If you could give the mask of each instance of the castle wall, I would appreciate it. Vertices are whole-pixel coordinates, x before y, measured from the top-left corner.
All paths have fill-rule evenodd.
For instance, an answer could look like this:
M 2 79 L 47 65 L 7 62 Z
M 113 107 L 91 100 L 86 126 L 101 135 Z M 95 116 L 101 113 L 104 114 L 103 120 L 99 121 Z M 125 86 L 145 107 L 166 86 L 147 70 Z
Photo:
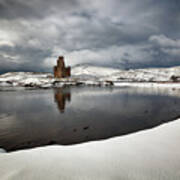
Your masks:
M 71 75 L 71 67 L 67 67 L 65 70 L 65 75 L 66 77 L 70 77 Z

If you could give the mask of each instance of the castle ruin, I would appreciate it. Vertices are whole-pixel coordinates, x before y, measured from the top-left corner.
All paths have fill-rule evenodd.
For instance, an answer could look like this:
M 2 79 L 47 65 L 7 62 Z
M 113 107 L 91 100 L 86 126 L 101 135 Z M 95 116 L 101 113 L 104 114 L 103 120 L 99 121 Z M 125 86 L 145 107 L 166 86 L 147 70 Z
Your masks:
M 69 67 L 71 66 L 65 67 L 64 58 L 63 56 L 59 56 L 58 61 L 57 59 L 57 64 L 58 65 L 54 66 L 54 77 L 57 78 L 61 78 L 70 77 L 71 75 L 71 67 Z

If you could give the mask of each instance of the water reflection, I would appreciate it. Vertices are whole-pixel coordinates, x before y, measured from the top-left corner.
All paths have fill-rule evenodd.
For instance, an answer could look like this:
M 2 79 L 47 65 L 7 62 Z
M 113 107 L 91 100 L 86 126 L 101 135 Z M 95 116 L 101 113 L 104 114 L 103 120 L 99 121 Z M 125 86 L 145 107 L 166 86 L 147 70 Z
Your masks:
M 48 90 L 22 91 L 8 92 L 0 92 L 0 99 L 1 104 L 0 111 L 0 146 L 8 151 L 53 144 L 61 144 L 66 145 L 80 143 L 94 140 L 98 140 L 127 134 L 151 128 L 166 122 L 172 121 L 173 120 L 180 115 L 180 98 L 177 96 L 168 96 L 167 94 L 154 92 L 154 91 L 146 93 L 146 90 L 128 88 L 120 89 L 100 88 L 96 87 L 92 88 L 86 87 L 69 89 L 69 88 L 62 89 Z M 71 103 L 66 103 L 67 101 L 71 101 Z
M 66 104 L 66 101 L 70 102 L 71 100 L 71 96 L 70 89 L 58 88 L 59 89 L 55 89 L 54 94 L 54 98 L 58 108 L 61 113 L 64 113 L 65 108 Z

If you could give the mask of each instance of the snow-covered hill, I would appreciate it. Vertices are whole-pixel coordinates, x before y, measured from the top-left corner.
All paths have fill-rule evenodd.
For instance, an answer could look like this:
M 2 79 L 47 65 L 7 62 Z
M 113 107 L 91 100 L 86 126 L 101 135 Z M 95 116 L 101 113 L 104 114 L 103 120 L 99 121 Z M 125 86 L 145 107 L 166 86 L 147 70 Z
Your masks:
M 102 86 L 107 85 L 114 85 L 126 83 L 125 86 L 132 84 L 133 86 L 137 83 L 141 82 L 141 85 L 145 84 L 156 83 L 167 84 L 172 83 L 180 85 L 180 71 L 180 67 L 166 68 L 143 69 L 127 70 L 129 71 L 112 68 L 95 66 L 85 64 L 87 65 L 82 65 L 76 66 L 72 68 L 72 77 L 68 78 L 59 79 L 55 79 L 51 73 L 44 73 L 22 72 L 11 72 L 1 75 L 0 76 L 0 87 L 35 87 L 44 88 L 57 87 L 61 87 L 65 85 L 98 85 Z
M 72 75 L 82 77 L 82 78 L 85 77 L 89 76 L 99 78 L 99 77 L 110 76 L 115 73 L 118 73 L 119 71 L 119 69 L 104 67 L 89 65 L 84 64 L 86 65 L 82 65 L 74 66 L 72 69 Z
M 89 66 L 85 66 L 81 65 L 83 66 L 74 67 L 72 70 L 72 74 L 75 76 L 85 77 L 86 76 L 94 76 L 94 77 L 106 80 L 116 81 L 135 82 L 161 82 L 172 81 L 173 79 L 179 81 L 180 79 L 180 67 L 166 68 L 156 68 L 128 70 L 123 70 L 110 68 L 104 67 Z

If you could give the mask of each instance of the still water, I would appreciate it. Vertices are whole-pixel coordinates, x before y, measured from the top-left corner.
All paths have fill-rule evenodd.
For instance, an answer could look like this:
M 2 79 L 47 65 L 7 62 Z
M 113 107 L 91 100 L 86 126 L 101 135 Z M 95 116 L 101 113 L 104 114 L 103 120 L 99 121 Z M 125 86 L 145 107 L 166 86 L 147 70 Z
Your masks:
M 152 128 L 163 123 L 167 123 L 176 119 L 180 116 L 180 97 L 175 93 L 169 93 L 165 91 L 150 90 L 137 88 L 121 88 L 79 87 L 75 87 L 71 88 L 64 88 L 45 90 L 0 91 L 0 147 L 8 151 L 13 151 L 17 150 L 56 144 L 67 145 L 82 143 L 90 141 L 97 141 L 117 136 L 121 136 Z

